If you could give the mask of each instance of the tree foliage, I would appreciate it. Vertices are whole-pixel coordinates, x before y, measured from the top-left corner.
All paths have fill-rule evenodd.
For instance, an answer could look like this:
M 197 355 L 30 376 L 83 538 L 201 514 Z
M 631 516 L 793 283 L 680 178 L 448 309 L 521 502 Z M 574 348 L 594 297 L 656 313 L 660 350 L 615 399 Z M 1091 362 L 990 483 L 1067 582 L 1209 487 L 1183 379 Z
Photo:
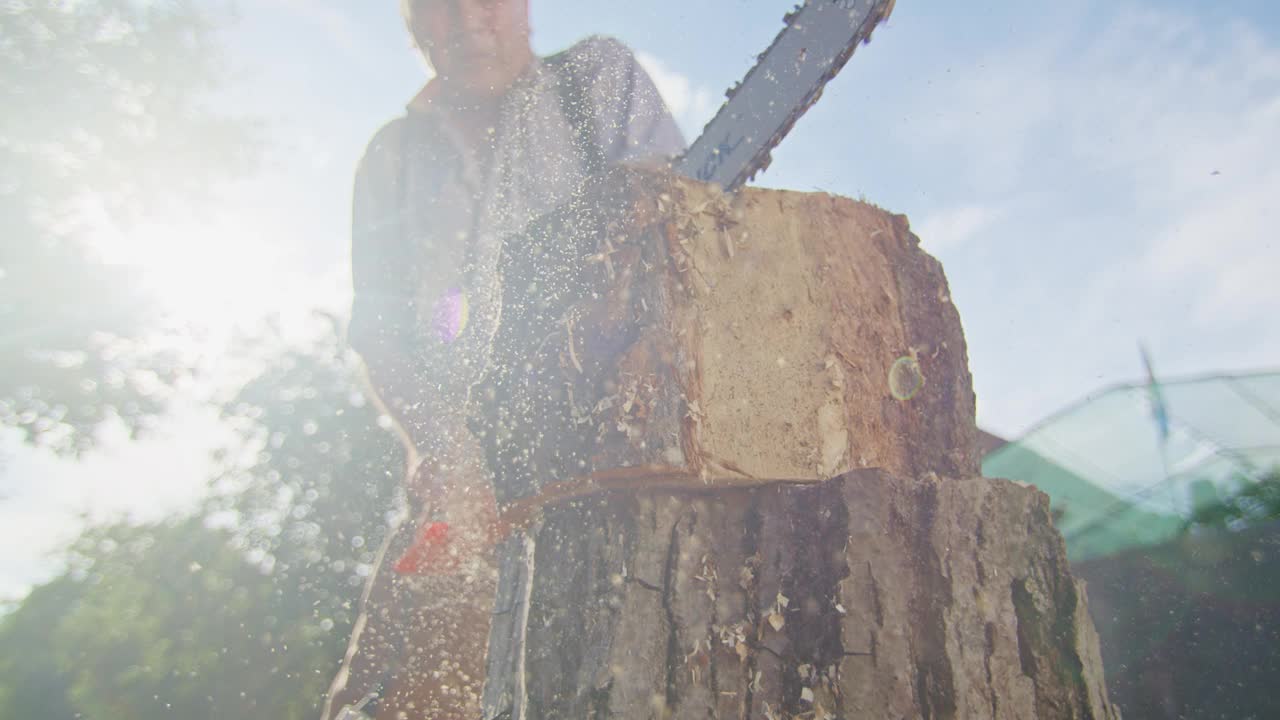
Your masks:
M 240 428 L 244 443 L 222 452 L 211 498 L 192 516 L 154 525 L 115 524 L 86 531 L 71 550 L 68 573 L 35 591 L 0 624 L 0 717 L 121 719 L 191 717 L 313 718 L 344 650 L 362 583 L 372 566 L 396 500 L 403 458 L 398 445 L 360 393 L 354 358 L 343 351 L 336 331 L 310 349 L 281 351 L 263 372 L 226 403 L 227 418 Z
M 1224 498 L 1205 503 L 1196 509 L 1186 523 L 1186 529 L 1227 529 L 1236 530 L 1280 519 L 1280 466 L 1265 473 L 1259 478 L 1240 476 L 1236 478 L 1237 490 Z
M 269 357 L 259 375 L 224 402 L 224 415 L 242 439 L 214 458 L 210 495 L 195 512 L 160 523 L 117 522 L 87 529 L 68 551 L 67 572 L 32 592 L 0 621 L 0 718 L 313 717 L 345 647 L 359 594 L 396 505 L 403 460 L 401 450 L 361 391 L 355 362 L 335 328 L 310 347 L 286 347 L 272 338 L 254 340 L 254 355 Z M 196 208 L 220 180 L 244 173 L 256 154 L 256 127 L 210 106 L 222 72 L 216 50 L 217 4 L 193 0 L 78 0 L 74 2 L 0 3 L 0 100 L 8 110 L 0 118 L 0 328 L 0 423 L 17 427 L 28 441 L 75 454 L 91 446 L 98 426 L 117 418 L 136 431 L 163 409 L 167 387 L 183 370 L 145 351 L 144 342 L 159 318 L 131 270 L 114 266 L 96 250 L 101 232 L 125 234 L 148 218 Z
M 179 370 L 160 359 L 147 357 L 126 340 L 140 337 L 156 319 L 150 298 L 141 292 L 134 272 L 104 260 L 93 239 L 128 232 L 142 219 L 196 206 L 215 181 L 244 172 L 255 153 L 253 125 L 208 109 L 220 75 L 213 20 L 214 5 L 186 0 L 158 3 L 135 0 L 81 0 L 77 2 L 7 3 L 0 7 L 0 132 L 0 325 L 0 422 L 19 428 L 26 439 L 65 452 L 79 452 L 92 445 L 94 428 L 116 416 L 134 431 L 163 406 L 162 388 Z

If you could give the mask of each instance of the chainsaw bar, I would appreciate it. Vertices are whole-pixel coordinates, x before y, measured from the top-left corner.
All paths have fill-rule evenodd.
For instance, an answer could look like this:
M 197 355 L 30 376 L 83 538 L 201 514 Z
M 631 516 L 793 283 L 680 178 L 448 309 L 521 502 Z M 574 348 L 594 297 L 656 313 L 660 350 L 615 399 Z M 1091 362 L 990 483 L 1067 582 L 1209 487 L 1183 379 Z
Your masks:
M 675 163 L 675 170 L 683 175 L 718 184 L 731 192 L 771 164 L 771 150 L 779 144 L 795 123 L 819 98 L 824 87 L 843 67 L 859 45 L 870 41 L 872 31 L 891 14 L 895 0 L 805 0 L 784 18 L 785 27 L 742 80 L 725 94 L 728 98 L 692 145 Z

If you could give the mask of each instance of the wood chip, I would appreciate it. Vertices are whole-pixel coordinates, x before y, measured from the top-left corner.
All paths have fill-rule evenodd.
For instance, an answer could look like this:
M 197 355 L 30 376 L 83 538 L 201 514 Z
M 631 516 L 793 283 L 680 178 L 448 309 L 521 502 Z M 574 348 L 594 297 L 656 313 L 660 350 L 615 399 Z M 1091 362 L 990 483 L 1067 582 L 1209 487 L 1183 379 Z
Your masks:
M 785 624 L 785 619 L 781 613 L 775 612 L 769 615 L 767 619 L 769 623 L 775 631 L 781 631 Z

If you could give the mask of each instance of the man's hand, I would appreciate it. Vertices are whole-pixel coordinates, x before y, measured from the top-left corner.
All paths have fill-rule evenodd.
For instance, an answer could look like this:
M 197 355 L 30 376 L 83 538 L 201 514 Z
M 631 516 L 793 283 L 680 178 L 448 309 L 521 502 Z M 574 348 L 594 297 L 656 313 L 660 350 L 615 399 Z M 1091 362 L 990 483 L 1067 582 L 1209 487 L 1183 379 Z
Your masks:
M 494 492 L 477 443 L 471 435 L 464 433 L 435 456 L 423 459 L 409 478 L 407 488 L 416 510 L 414 541 L 395 563 L 395 571 L 401 574 L 447 574 L 460 571 L 469 560 L 490 560 L 491 549 L 505 534 L 500 524 Z

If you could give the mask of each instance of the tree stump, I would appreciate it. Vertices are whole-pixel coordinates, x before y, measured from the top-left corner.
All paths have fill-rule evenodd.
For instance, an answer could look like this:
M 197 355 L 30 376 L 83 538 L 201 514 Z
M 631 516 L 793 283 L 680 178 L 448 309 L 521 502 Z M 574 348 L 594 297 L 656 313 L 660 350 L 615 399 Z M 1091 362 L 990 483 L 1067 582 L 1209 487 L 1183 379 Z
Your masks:
M 685 179 L 622 170 L 504 247 L 502 319 L 493 344 L 495 370 L 481 390 L 487 407 L 473 425 L 486 448 L 505 516 L 523 529 L 504 543 L 485 688 L 487 718 L 1112 718 L 1082 586 L 1070 578 L 1063 541 L 1051 525 L 1047 497 L 1030 487 L 979 477 L 972 388 L 960 325 L 939 264 L 921 250 L 903 217 L 832 195 L 746 189 L 733 196 Z

